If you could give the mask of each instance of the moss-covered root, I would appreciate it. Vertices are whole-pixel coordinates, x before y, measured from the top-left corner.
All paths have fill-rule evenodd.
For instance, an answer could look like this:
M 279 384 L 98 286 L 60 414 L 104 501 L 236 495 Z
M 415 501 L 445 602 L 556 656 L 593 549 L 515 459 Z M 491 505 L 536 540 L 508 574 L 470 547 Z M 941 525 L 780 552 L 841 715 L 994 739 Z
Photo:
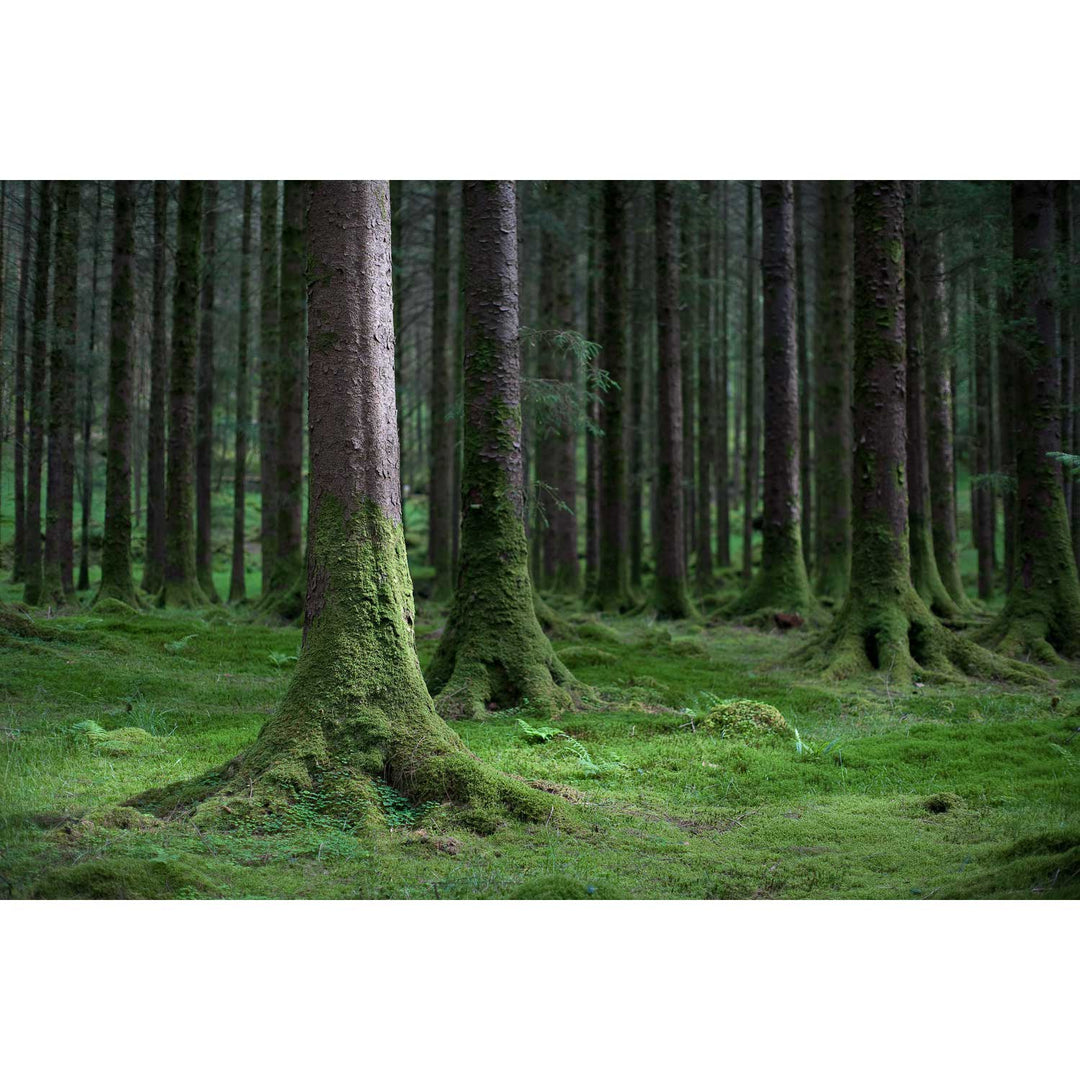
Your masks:
M 1080 611 L 1074 611 L 1051 595 L 1044 597 L 1037 602 L 1031 602 L 1015 587 L 998 618 L 976 632 L 974 639 L 1001 654 L 1016 659 L 1032 660 L 1049 664 L 1057 663 L 1062 656 L 1074 658 L 1080 649 Z
M 891 685 L 902 689 L 916 681 L 947 681 L 961 674 L 1034 686 L 1046 681 L 1043 673 L 1033 666 L 1002 657 L 944 627 L 911 588 L 904 595 L 892 601 L 873 602 L 850 595 L 831 626 L 797 652 L 794 657 L 829 678 L 840 679 L 877 673 Z
M 102 583 L 97 592 L 91 605 L 94 610 L 102 614 L 122 612 L 126 607 L 132 615 L 143 606 L 142 602 L 133 586 L 129 589 L 119 586 Z
M 173 607 L 190 609 L 206 607 L 209 601 L 196 581 L 166 581 L 158 595 L 156 602 L 158 607 Z
M 542 598 L 534 588 L 533 595 L 533 606 L 536 617 L 544 633 L 552 640 L 577 640 L 578 634 L 569 621 L 558 613 Z

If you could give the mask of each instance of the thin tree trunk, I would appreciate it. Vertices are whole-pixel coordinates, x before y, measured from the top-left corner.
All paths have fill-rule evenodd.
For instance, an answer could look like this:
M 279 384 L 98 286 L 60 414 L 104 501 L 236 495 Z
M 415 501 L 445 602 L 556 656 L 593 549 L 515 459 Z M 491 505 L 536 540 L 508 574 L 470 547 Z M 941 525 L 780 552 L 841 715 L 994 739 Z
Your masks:
M 745 390 L 743 405 L 745 420 L 746 444 L 744 456 L 744 501 L 742 577 L 748 585 L 752 577 L 753 523 L 757 508 L 760 442 L 757 425 L 758 412 L 757 399 L 757 377 L 755 357 L 756 269 L 754 256 L 755 212 L 755 192 L 753 181 L 746 183 L 746 219 L 745 228 L 746 262 L 745 317 L 744 328 L 744 368 Z
M 169 606 L 193 607 L 207 602 L 198 581 L 195 554 L 193 490 L 194 486 L 194 427 L 199 290 L 201 263 L 203 188 L 201 181 L 181 181 L 173 309 L 172 350 L 168 444 L 166 521 L 166 559 L 161 604 Z
M 1072 453 L 1074 444 L 1075 403 L 1073 398 L 1074 370 L 1074 347 L 1072 327 L 1073 313 L 1071 267 L 1072 229 L 1071 194 L 1071 181 L 1063 180 L 1054 183 L 1055 215 L 1055 235 L 1058 252 L 1057 262 L 1059 269 L 1057 285 L 1058 305 L 1058 350 L 1061 357 L 1062 417 L 1061 446 L 1064 452 Z M 1067 513 L 1071 521 L 1073 514 L 1073 478 L 1070 470 L 1062 477 Z
M 229 596 L 229 603 L 242 603 L 246 598 L 246 561 L 245 538 L 248 431 L 250 424 L 249 358 L 250 289 L 249 285 L 253 202 L 253 183 L 244 180 L 243 188 L 240 279 L 239 284 L 239 320 L 236 395 L 236 416 L 232 555 Z
M 812 542 L 813 497 L 812 486 L 813 464 L 811 453 L 811 432 L 812 426 L 810 388 L 811 363 L 807 281 L 805 236 L 806 232 L 806 214 L 803 182 L 795 182 L 795 246 L 798 374 L 799 394 L 800 491 L 802 547 L 808 570 L 811 564 Z
M 259 402 L 260 496 L 261 591 L 264 595 L 270 592 L 272 573 L 276 558 L 277 497 L 276 490 L 276 450 L 279 332 L 279 266 L 278 181 L 263 180 L 260 191 L 260 313 L 259 358 L 260 381 Z
M 600 451 L 596 431 L 600 426 L 598 402 L 594 393 L 590 392 L 586 375 L 586 483 L 585 560 L 584 590 L 586 597 L 593 596 L 599 568 L 600 519 Z M 600 254 L 600 211 L 598 200 L 593 194 L 594 185 L 588 184 L 588 269 L 586 281 L 587 295 L 587 334 L 590 341 L 596 342 L 600 340 L 602 321 L 602 296 Z
M 98 274 L 100 255 L 100 243 L 102 199 L 102 184 L 99 180 L 94 184 L 96 198 L 93 225 L 89 336 L 84 376 L 84 394 L 82 424 L 82 478 L 81 503 L 80 565 L 77 591 L 89 590 L 90 544 L 90 530 L 92 510 L 93 482 L 92 429 L 95 415 L 94 408 L 96 365 L 96 335 Z
M 110 310 L 109 379 L 107 429 L 106 509 L 102 556 L 102 576 L 95 603 L 110 599 L 134 607 L 138 606 L 131 568 L 131 491 L 132 411 L 135 245 L 135 184 L 131 181 L 115 181 L 114 186 L 114 224 Z
M 216 246 L 218 185 L 216 181 L 205 181 L 203 187 L 203 271 L 201 280 L 196 412 L 195 461 L 196 529 L 196 567 L 200 587 L 210 603 L 220 603 L 213 579 L 212 562 L 212 514 L 211 507 L 213 439 L 215 300 L 216 279 L 215 266 L 217 255 Z
M 696 550 L 697 530 L 695 476 L 695 399 L 693 382 L 699 339 L 695 253 L 698 240 L 694 187 L 689 184 L 677 184 L 675 189 L 680 227 L 680 300 L 681 391 L 683 415 L 683 456 L 684 556 L 689 573 L 690 560 Z
M 721 180 L 721 252 L 720 275 L 721 302 L 719 324 L 716 414 L 717 418 L 716 441 L 717 483 L 717 563 L 724 568 L 731 566 L 730 537 L 730 488 L 732 471 L 729 456 L 729 408 L 728 399 L 730 383 L 729 366 L 729 343 L 730 253 L 728 212 L 729 208 L 729 183 Z
M 712 287 L 712 263 L 713 253 L 711 212 L 714 182 L 702 181 L 699 185 L 697 243 L 697 316 L 698 336 L 697 349 L 698 399 L 701 405 L 698 411 L 696 500 L 696 565 L 695 580 L 699 593 L 703 594 L 711 588 L 713 579 L 711 509 L 713 489 L 712 480 L 712 467 L 714 456 L 714 414 L 716 397 L 713 386 L 713 370 L 715 350 L 715 317 Z
M 40 181 L 39 195 L 38 233 L 36 239 L 33 316 L 34 330 L 30 378 L 29 445 L 28 449 L 24 563 L 24 602 L 32 606 L 40 603 L 42 588 L 41 488 L 43 464 L 43 448 L 47 409 L 46 390 L 47 358 L 47 322 L 49 307 L 49 277 L 52 227 L 52 190 L 51 181 Z
M 57 215 L 54 269 L 53 327 L 49 366 L 48 456 L 46 529 L 42 575 L 41 603 L 58 608 L 74 593 L 73 568 L 74 415 L 76 391 L 75 354 L 77 327 L 77 288 L 80 203 L 78 181 L 62 181 L 57 184 Z
M 980 599 L 987 600 L 992 596 L 995 565 L 994 545 L 995 541 L 993 488 L 986 479 L 991 471 L 991 401 L 990 386 L 992 378 L 991 331 L 992 314 L 986 273 L 976 273 L 975 285 L 975 310 L 976 326 L 975 381 L 976 437 L 973 483 L 977 496 L 973 524 L 974 539 L 978 554 L 978 594 Z M 975 476 L 982 479 L 976 485 Z
M 644 458 L 644 442 L 646 430 L 645 385 L 648 377 L 653 304 L 649 289 L 648 270 L 650 258 L 648 232 L 642 223 L 632 229 L 634 268 L 631 356 L 630 463 L 629 494 L 629 532 L 630 584 L 633 589 L 640 590 L 643 578 L 644 536 L 643 522 L 645 473 Z M 641 193 L 635 201 L 636 217 L 643 212 Z
M 31 264 L 31 245 L 33 234 L 33 210 L 32 183 L 26 180 L 23 185 L 23 216 L 22 245 L 19 268 L 19 287 L 16 312 L 14 456 L 15 481 L 14 486 L 14 545 L 12 583 L 22 583 L 25 579 L 26 520 L 26 364 L 27 310 L 29 299 Z

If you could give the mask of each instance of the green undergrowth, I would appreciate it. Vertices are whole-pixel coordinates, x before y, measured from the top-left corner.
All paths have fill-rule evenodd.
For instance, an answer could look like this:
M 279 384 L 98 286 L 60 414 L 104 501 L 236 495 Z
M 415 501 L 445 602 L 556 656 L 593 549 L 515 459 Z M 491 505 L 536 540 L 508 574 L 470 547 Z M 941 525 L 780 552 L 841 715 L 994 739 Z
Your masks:
M 280 702 L 301 643 L 298 629 L 267 626 L 223 607 L 202 612 L 83 610 L 59 619 L 14 620 L 0 640 L 0 896 L 116 898 L 893 898 L 1048 898 L 1080 896 L 1080 667 L 1054 669 L 1056 682 L 1039 691 L 978 682 L 900 691 L 880 677 L 826 684 L 784 665 L 795 640 L 747 628 L 652 622 L 643 616 L 584 620 L 568 605 L 559 613 L 584 633 L 558 645 L 559 655 L 589 690 L 583 709 L 553 718 L 533 716 L 527 703 L 453 726 L 482 760 L 564 797 L 549 821 L 498 820 L 479 833 L 445 804 L 414 804 L 385 784 L 372 783 L 371 802 L 358 810 L 333 788 L 302 793 L 276 817 L 227 829 L 202 827 L 194 817 L 156 818 L 120 804 L 142 791 L 201 776 L 247 748 Z M 432 656 L 446 609 L 420 600 L 416 628 L 422 663 Z

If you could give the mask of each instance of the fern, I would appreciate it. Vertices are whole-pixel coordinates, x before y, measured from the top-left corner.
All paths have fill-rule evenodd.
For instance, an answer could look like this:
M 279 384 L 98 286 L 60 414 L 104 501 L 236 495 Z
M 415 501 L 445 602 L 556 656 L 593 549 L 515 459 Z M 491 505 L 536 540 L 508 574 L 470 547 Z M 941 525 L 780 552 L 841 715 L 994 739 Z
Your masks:
M 526 741 L 546 743 L 552 739 L 559 739 L 575 755 L 586 772 L 590 776 L 616 771 L 624 767 L 621 762 L 599 763 L 593 760 L 587 748 L 577 740 L 560 729 L 552 727 L 535 727 L 520 719 L 518 723 Z
M 193 633 L 186 636 L 176 641 L 164 643 L 164 650 L 170 653 L 178 653 L 186 649 L 190 642 L 195 639 L 198 635 Z

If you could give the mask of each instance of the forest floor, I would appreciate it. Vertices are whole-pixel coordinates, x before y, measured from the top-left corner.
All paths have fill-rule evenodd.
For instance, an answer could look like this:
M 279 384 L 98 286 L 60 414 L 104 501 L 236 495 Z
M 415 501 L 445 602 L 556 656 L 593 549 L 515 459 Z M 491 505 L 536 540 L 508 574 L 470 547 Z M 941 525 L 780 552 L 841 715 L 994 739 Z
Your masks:
M 138 792 L 216 767 L 249 745 L 283 696 L 300 643 L 300 630 L 262 625 L 244 611 L 219 608 L 190 613 L 146 611 L 135 616 L 98 616 L 87 610 L 0 634 L 0 897 L 81 896 L 275 898 L 510 898 L 556 876 L 568 895 L 635 898 L 1080 898 L 1080 668 L 1062 664 L 1049 688 L 1038 692 L 978 683 L 901 691 L 882 677 L 830 684 L 795 673 L 785 660 L 803 638 L 725 625 L 656 624 L 645 617 L 600 619 L 567 607 L 580 639 L 555 645 L 579 680 L 608 690 L 602 710 L 568 713 L 552 724 L 513 709 L 454 726 L 476 754 L 504 771 L 565 786 L 577 793 L 561 819 L 545 824 L 507 822 L 488 836 L 454 827 L 444 808 L 411 806 L 386 788 L 382 825 L 356 829 L 333 819 L 315 799 L 299 803 L 274 832 L 205 832 L 184 820 L 163 822 L 119 807 Z M 793 731 L 780 739 L 748 743 L 707 728 L 701 720 L 714 704 L 737 697 L 767 702 L 780 709 Z M 446 610 L 420 599 L 416 638 L 422 663 L 431 657 Z M 0 600 L 18 600 L 18 590 L 4 586 Z M 527 731 L 558 726 L 546 739 Z

